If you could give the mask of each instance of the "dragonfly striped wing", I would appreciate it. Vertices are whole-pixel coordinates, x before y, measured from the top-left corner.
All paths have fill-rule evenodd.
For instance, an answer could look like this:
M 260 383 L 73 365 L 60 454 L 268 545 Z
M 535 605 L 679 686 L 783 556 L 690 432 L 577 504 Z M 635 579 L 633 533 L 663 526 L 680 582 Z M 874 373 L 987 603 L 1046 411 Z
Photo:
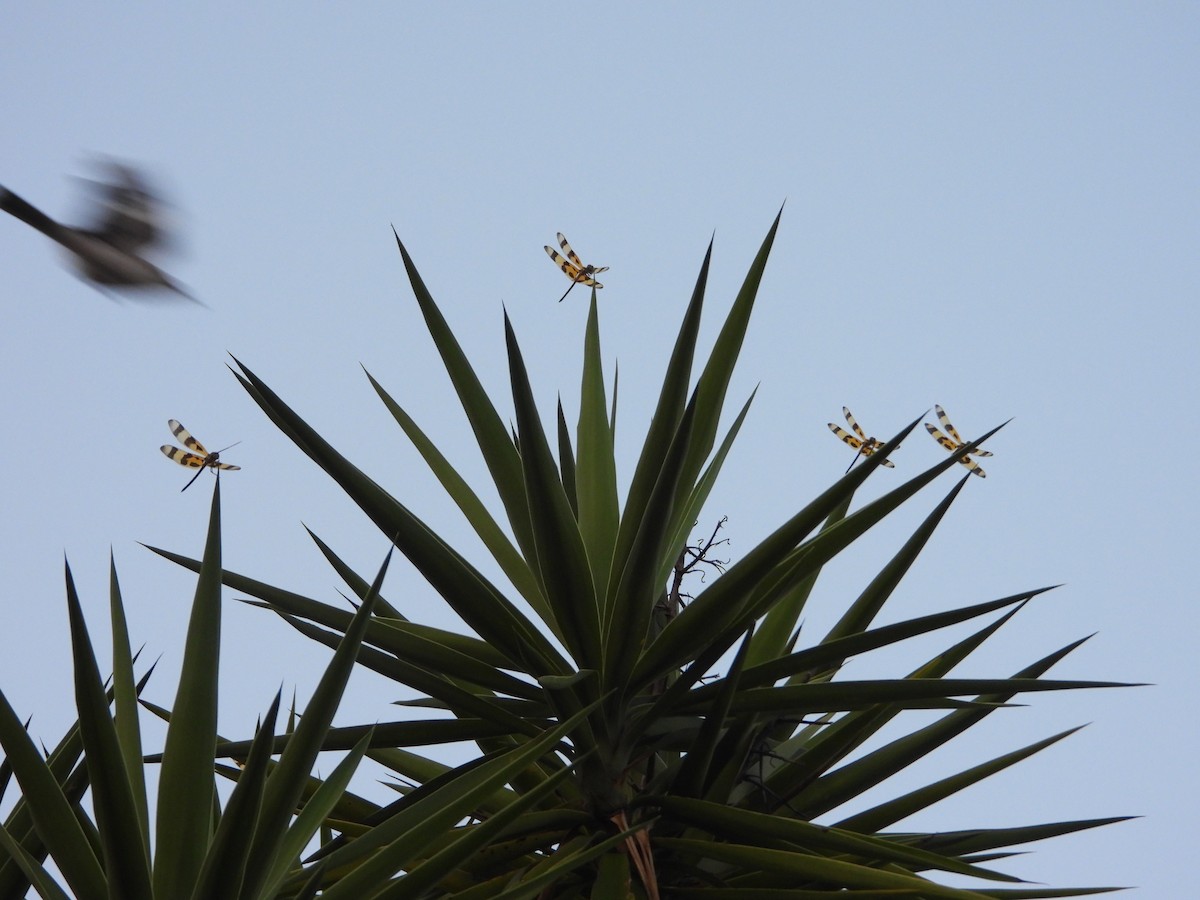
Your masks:
M 968 442 L 964 441 L 949 420 L 943 408 L 935 403 L 935 408 L 940 424 L 945 428 L 948 435 L 930 423 L 925 423 L 926 429 L 930 434 L 943 448 L 952 453 L 956 452 Z M 959 460 L 960 464 L 979 477 L 986 477 L 986 473 L 975 460 L 969 456 Z M 972 454 L 983 457 L 992 456 L 991 452 L 985 450 L 977 449 Z
M 940 405 L 935 404 L 935 409 L 940 423 L 950 437 L 956 444 L 960 446 L 968 442 L 963 440 L 953 425 L 951 424 L 945 411 Z M 987 457 L 994 455 L 990 452 L 982 449 L 976 449 L 972 455 Z
M 178 420 L 172 419 L 168 419 L 168 426 L 174 437 L 190 450 L 202 457 L 206 457 L 209 453 L 204 446 L 196 439 L 191 434 Z
M 827 423 L 830 430 L 840 439 L 852 448 L 857 450 L 856 460 L 858 455 L 867 456 L 873 455 L 884 443 L 873 437 L 868 438 L 847 407 L 843 407 L 843 412 L 846 420 L 856 434 L 852 434 L 834 423 Z M 894 468 L 894 464 L 890 460 L 884 459 L 881 464 L 889 468 Z
M 572 281 L 572 285 L 559 301 L 560 303 L 576 284 L 582 284 L 600 289 L 604 288 L 602 284 L 595 280 L 594 275 L 608 270 L 609 266 L 599 267 L 583 264 L 579 256 L 571 247 L 566 238 L 561 232 L 557 236 L 560 246 L 567 256 L 564 256 L 549 245 L 543 246 L 546 252 L 552 260 Z
M 180 490 L 187 490 L 205 468 L 229 470 L 240 470 L 240 466 L 219 462 L 219 451 L 210 453 L 198 440 L 193 437 L 179 421 L 170 418 L 168 425 L 172 433 L 188 450 L 167 444 L 161 445 L 160 450 L 169 459 L 183 466 L 197 470 L 196 475 Z
M 227 470 L 240 470 L 240 466 L 225 463 L 217 461 L 214 454 L 202 456 L 188 452 L 172 445 L 163 445 L 159 448 L 169 459 L 185 467 L 196 468 L 208 467 Z M 210 460 L 210 456 L 215 457 Z

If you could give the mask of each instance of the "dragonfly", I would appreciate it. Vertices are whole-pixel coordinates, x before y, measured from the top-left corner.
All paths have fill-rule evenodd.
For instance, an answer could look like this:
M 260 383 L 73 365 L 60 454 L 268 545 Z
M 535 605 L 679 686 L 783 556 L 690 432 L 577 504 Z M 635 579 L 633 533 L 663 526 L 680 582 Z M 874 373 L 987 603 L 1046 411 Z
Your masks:
M 563 295 L 558 302 L 562 302 L 576 284 L 583 284 L 600 289 L 604 286 L 595 280 L 594 275 L 607 271 L 609 267 L 598 267 L 590 265 L 584 265 L 576 252 L 572 249 L 565 236 L 561 233 L 557 233 L 557 238 L 560 246 L 566 254 L 566 258 L 547 244 L 544 248 L 552 260 L 572 281 L 571 285 Z
M 197 440 L 188 431 L 178 420 L 170 419 L 167 424 L 172 433 L 188 450 L 167 444 L 161 446 L 161 452 L 174 462 L 187 467 L 197 469 L 196 473 L 180 491 L 185 491 L 206 468 L 217 470 L 239 470 L 240 466 L 219 462 L 219 454 L 237 445 L 240 441 L 218 451 L 210 452 Z
M 955 452 L 969 442 L 963 440 L 949 420 L 945 411 L 941 406 L 935 404 L 935 410 L 939 421 L 946 433 L 929 423 L 925 423 L 926 429 L 937 442 L 949 452 Z M 968 468 L 970 472 L 980 477 L 987 477 L 984 471 L 976 461 L 967 456 L 959 460 L 960 464 Z M 991 452 L 979 448 L 971 452 L 976 456 L 987 457 L 993 456 Z
M 853 430 L 854 435 L 834 423 L 828 423 L 829 429 L 846 444 L 858 451 L 847 470 L 847 474 L 860 456 L 869 456 L 873 454 L 885 443 L 873 437 L 867 437 L 863 430 L 853 416 L 848 408 L 844 406 L 843 411 L 845 418 Z M 884 459 L 882 465 L 894 469 L 894 465 L 890 460 Z

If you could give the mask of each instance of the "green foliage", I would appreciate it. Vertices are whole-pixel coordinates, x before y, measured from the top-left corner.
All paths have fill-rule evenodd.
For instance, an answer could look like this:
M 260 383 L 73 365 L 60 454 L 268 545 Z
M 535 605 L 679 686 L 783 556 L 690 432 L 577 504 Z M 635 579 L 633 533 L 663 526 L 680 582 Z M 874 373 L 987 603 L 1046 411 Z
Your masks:
M 370 755 L 419 788 L 348 827 L 327 854 L 329 896 L 430 897 L 739 896 L 816 897 L 851 888 L 854 896 L 1065 896 L 1047 888 L 1001 892 L 991 886 L 1016 880 L 981 865 L 1003 848 L 1045 835 L 1045 825 L 1005 831 L 974 827 L 958 836 L 887 832 L 894 823 L 1050 744 L 1060 735 L 840 820 L 837 810 L 1026 692 L 1107 686 L 1042 677 L 1066 649 L 1003 679 L 954 679 L 950 672 L 1040 590 L 882 627 L 872 623 L 965 484 L 954 486 L 822 641 L 797 648 L 797 623 L 822 566 L 980 444 L 989 434 L 851 514 L 853 493 L 918 422 L 913 422 L 683 604 L 671 575 L 695 562 L 700 551 L 686 542 L 751 403 L 748 398 L 724 435 L 720 429 L 726 396 L 779 220 L 775 220 L 697 376 L 693 370 L 711 249 L 701 268 L 625 498 L 616 489 L 615 398 L 609 403 L 602 366 L 598 309 L 593 292 L 584 339 L 582 380 L 574 442 L 559 402 L 554 432 L 545 431 L 514 328 L 505 320 L 514 431 L 483 388 L 398 236 L 397 243 L 421 312 L 472 429 L 507 520 L 499 522 L 391 393 L 368 373 L 372 386 L 490 553 L 510 587 L 494 584 L 417 516 L 334 448 L 255 373 L 238 361 L 237 377 L 266 414 L 363 509 L 477 637 L 458 635 L 408 621 L 400 608 L 377 615 L 358 661 L 422 695 L 407 705 L 452 715 L 404 725 L 426 731 L 420 740 L 396 741 L 401 723 L 378 726 Z M 572 723 L 555 751 L 507 782 L 498 780 L 468 817 L 432 841 L 417 869 L 395 865 L 391 886 L 373 894 L 341 890 L 342 880 L 378 859 L 378 832 L 449 778 L 464 777 L 412 752 L 414 745 L 473 738 L 485 756 L 525 746 L 548 729 Z M 839 671 L 849 658 L 992 613 L 1001 615 L 902 678 L 869 681 L 843 680 Z M 349 616 L 344 611 L 228 571 L 225 584 L 257 598 L 308 637 L 333 645 Z M 912 710 L 946 710 L 940 719 L 855 758 L 855 751 Z M 470 855 L 448 852 L 523 801 L 530 804 Z M 322 553 L 360 597 L 366 583 L 314 534 Z M 986 886 L 973 889 L 941 887 L 925 875 L 939 872 L 972 877 Z M 1048 827 L 1065 832 L 1103 823 L 1094 820 Z
M 309 772 L 324 742 L 373 610 L 376 591 L 365 590 L 362 606 L 350 622 L 304 716 L 278 761 L 271 760 L 278 694 L 250 747 L 224 811 L 217 807 L 214 766 L 221 583 L 220 486 L 215 487 L 209 532 L 192 609 L 178 690 L 162 755 L 152 864 L 144 763 L 137 717 L 138 696 L 149 674 L 135 685 L 126 622 L 114 566 L 111 579 L 114 674 L 112 690 L 105 691 L 69 567 L 66 574 L 79 722 L 53 753 L 43 759 L 2 693 L 0 697 L 0 743 L 23 794 L 0 830 L 6 857 L 0 868 L 0 898 L 22 898 L 31 884 L 45 898 L 149 900 L 156 897 L 219 900 L 277 897 L 283 877 L 299 867 L 299 854 L 342 800 L 346 785 L 370 742 L 369 730 L 326 781 L 306 798 L 300 816 L 292 816 L 309 784 Z M 44 865 L 49 856 L 68 887 L 62 888 Z M 90 816 L 82 800 L 91 787 Z
M 0 833 L 10 859 L 0 867 L 0 898 L 18 896 L 32 882 L 45 897 L 66 896 L 41 864 L 48 853 L 77 897 L 165 897 L 485 898 L 1020 898 L 1076 896 L 1107 889 L 1014 887 L 1018 879 L 989 867 L 1020 844 L 1116 821 L 1109 819 L 931 833 L 892 830 L 897 823 L 1062 739 L 1066 731 L 864 809 L 861 795 L 1028 693 L 1113 686 L 1108 682 L 1052 681 L 1044 676 L 1076 643 L 1001 678 L 955 678 L 952 671 L 1043 590 L 1035 590 L 883 626 L 874 621 L 967 482 L 957 482 L 819 641 L 801 642 L 797 625 L 825 564 L 975 449 L 991 432 L 851 513 L 855 491 L 920 421 L 914 421 L 728 567 L 718 567 L 689 603 L 681 588 L 687 572 L 714 561 L 689 539 L 754 397 L 747 398 L 722 432 L 727 394 L 777 228 L 776 218 L 705 360 L 696 357 L 712 247 L 701 266 L 625 496 L 618 494 L 615 387 L 608 398 L 594 289 L 585 332 L 578 422 L 572 436 L 560 400 L 553 431 L 546 431 L 514 328 L 505 317 L 512 429 L 482 385 L 397 236 L 414 295 L 477 441 L 504 516 L 500 521 L 384 385 L 367 373 L 372 387 L 481 540 L 507 584 L 495 584 L 407 507 L 352 463 L 240 360 L 234 374 L 271 421 L 338 484 L 466 625 L 465 635 L 413 621 L 381 595 L 384 571 L 364 579 L 315 534 L 316 546 L 361 602 L 355 613 L 221 568 L 218 490 L 203 560 L 155 551 L 199 574 L 178 698 L 168 717 L 152 865 L 132 669 L 119 598 L 114 599 L 115 718 L 110 712 L 69 584 L 81 725 L 43 760 L 7 703 L 0 703 L 0 739 L 24 795 Z M 215 732 L 219 588 L 222 583 L 276 613 L 301 634 L 336 649 L 325 677 L 298 725 L 276 735 L 277 697 L 253 740 L 224 741 Z M 331 729 L 330 723 L 351 667 L 358 663 L 417 693 L 412 720 Z M 858 681 L 841 675 L 848 659 L 972 621 L 976 629 L 900 678 Z M 396 801 L 380 806 L 346 791 L 350 775 L 363 754 L 392 772 L 404 787 Z M 478 757 L 453 768 L 419 749 L 460 740 L 477 744 Z M 215 770 L 237 782 L 223 810 L 215 800 L 213 756 L 240 763 Z M 309 775 L 321 749 L 350 751 L 328 780 Z M 912 727 L 911 710 L 940 711 L 933 723 Z M 80 804 L 89 783 L 94 819 Z

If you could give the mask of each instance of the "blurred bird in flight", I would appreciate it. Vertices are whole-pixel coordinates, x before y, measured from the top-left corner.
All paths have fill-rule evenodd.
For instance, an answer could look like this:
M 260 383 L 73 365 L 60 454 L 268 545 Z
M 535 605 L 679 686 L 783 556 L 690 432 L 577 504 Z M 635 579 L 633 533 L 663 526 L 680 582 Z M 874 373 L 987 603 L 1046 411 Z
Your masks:
M 14 193 L 0 185 L 0 208 L 46 235 L 66 249 L 78 274 L 102 292 L 122 291 L 125 296 L 164 289 L 194 302 L 200 303 L 163 271 L 143 256 L 143 252 L 162 247 L 169 243 L 160 199 L 151 191 L 143 176 L 133 167 L 113 161 L 101 163 L 108 174 L 107 180 L 85 180 L 97 193 L 97 208 L 91 224 L 86 227 L 72 227 L 56 221 Z

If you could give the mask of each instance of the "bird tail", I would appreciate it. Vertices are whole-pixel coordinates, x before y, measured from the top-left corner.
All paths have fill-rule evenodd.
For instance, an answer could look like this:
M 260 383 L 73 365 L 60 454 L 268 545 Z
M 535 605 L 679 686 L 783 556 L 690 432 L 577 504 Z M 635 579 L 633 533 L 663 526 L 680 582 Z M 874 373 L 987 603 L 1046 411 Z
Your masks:
M 0 186 L 0 209 L 10 214 L 54 239 L 59 239 L 62 226 L 20 197 Z

